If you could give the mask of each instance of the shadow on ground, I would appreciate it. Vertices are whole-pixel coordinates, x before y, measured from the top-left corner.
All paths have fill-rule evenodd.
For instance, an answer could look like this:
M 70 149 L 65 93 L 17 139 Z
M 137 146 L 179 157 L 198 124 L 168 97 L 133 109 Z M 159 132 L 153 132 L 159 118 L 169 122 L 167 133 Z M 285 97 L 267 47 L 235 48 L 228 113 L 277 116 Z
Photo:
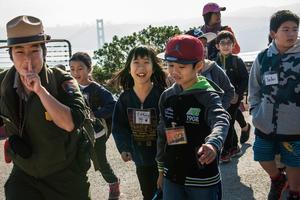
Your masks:
M 241 179 L 238 173 L 238 165 L 239 159 L 242 155 L 240 157 L 232 158 L 231 162 L 225 164 L 221 163 L 220 166 L 222 174 L 223 192 L 223 200 L 255 200 L 252 188 L 246 185 L 241 182 Z M 251 145 L 249 144 L 243 144 L 241 148 L 243 154 L 245 153 L 247 149 L 251 147 Z

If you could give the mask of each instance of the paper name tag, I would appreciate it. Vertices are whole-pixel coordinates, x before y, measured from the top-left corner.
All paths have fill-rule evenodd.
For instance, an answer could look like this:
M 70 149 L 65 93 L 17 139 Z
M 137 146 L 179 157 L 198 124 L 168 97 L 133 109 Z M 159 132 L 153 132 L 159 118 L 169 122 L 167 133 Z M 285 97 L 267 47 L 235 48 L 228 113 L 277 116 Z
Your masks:
M 184 127 L 176 127 L 174 128 L 170 128 L 166 129 L 166 136 L 168 145 L 174 145 L 187 144 L 187 140 L 185 131 Z
M 136 110 L 135 113 L 135 123 L 138 124 L 151 124 L 151 115 L 150 111 L 146 111 Z
M 265 74 L 264 76 L 264 80 L 266 85 L 273 85 L 278 84 L 278 75 L 277 73 L 273 73 L 271 74 Z

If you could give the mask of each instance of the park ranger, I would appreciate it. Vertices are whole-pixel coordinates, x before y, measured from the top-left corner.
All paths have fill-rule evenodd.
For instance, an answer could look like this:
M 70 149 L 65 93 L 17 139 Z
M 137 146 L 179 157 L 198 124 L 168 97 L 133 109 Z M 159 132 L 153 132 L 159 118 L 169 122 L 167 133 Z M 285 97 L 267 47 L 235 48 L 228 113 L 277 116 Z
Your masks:
M 50 37 L 44 33 L 42 22 L 37 18 L 30 16 L 19 16 L 7 22 L 7 45 L 0 48 L 8 48 L 9 54 L 14 66 L 0 74 L 0 111 L 1 121 L 9 137 L 5 144 L 6 161 L 13 160 L 13 169 L 5 185 L 6 200 L 30 199 L 35 200 L 84 200 L 89 199 L 89 185 L 86 174 L 90 165 L 87 152 L 84 147 L 86 143 L 81 131 L 81 126 L 84 120 L 84 101 L 76 81 L 69 75 L 61 70 L 48 68 L 46 64 L 46 42 L 50 41 Z

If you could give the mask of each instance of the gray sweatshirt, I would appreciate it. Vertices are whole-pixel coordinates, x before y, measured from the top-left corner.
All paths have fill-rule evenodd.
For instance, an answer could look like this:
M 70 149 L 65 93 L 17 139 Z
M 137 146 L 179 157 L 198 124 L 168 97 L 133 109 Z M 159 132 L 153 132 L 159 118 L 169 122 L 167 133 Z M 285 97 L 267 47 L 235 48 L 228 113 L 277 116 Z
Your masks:
M 299 121 L 300 117 L 300 39 L 298 38 L 297 43 L 283 54 L 280 55 L 274 42 L 269 46 L 267 50 L 259 54 L 252 66 L 250 74 L 249 85 L 249 101 L 253 124 L 259 131 L 265 135 L 272 135 L 279 138 L 284 138 L 281 140 L 293 140 L 297 138 L 299 139 L 300 133 L 300 125 Z M 278 83 L 266 84 L 266 80 L 268 80 L 268 75 L 266 75 L 271 73 L 278 77 Z
M 205 65 L 203 69 L 200 71 L 201 75 L 214 82 L 224 91 L 224 93 L 222 97 L 222 104 L 225 109 L 227 109 L 230 107 L 230 103 L 232 99 L 234 96 L 234 91 L 235 93 L 234 87 L 230 82 L 229 78 L 228 77 L 224 71 L 220 66 L 218 66 L 216 62 L 205 59 Z

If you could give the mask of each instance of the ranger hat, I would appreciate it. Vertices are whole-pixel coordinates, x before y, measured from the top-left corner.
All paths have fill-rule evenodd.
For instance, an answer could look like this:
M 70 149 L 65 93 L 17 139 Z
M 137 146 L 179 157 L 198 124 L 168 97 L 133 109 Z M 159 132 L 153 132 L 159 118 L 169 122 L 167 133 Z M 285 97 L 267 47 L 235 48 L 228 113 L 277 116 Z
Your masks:
M 31 16 L 22 15 L 22 16 L 15 17 L 15 18 L 11 20 L 6 24 L 7 36 L 7 45 L 5 46 L 1 46 L 0 48 L 7 48 L 15 46 L 20 46 L 29 44 L 33 44 L 44 43 L 48 41 L 50 41 L 50 36 L 45 34 L 41 20 L 35 17 Z
M 204 59 L 204 49 L 201 41 L 195 37 L 188 35 L 179 35 L 170 39 L 167 44 L 165 52 L 159 54 L 156 56 L 170 62 L 174 62 L 184 64 L 194 64 Z

